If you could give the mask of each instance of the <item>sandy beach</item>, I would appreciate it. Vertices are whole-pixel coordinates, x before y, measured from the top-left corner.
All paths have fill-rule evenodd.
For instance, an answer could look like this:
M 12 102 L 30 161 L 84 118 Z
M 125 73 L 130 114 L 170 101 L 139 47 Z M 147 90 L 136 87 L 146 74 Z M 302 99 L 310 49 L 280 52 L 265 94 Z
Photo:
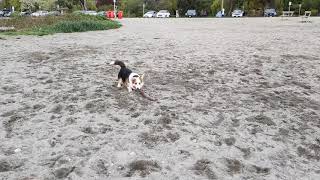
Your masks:
M 304 179 L 313 180 L 320 179 L 320 18 L 313 17 L 310 23 L 301 23 L 299 18 L 234 18 L 218 19 L 214 18 L 148 19 L 121 19 L 123 27 L 115 30 L 42 36 L 0 36 L 0 73 L 0 179 L 38 180 L 71 179 L 75 180 L 130 179 L 167 180 L 218 179 L 250 179 L 255 180 L 266 179 L 297 180 Z M 159 99 L 154 102 L 144 98 L 137 92 L 130 93 L 116 87 L 119 67 L 108 64 L 114 60 L 120 60 L 137 73 L 145 73 L 146 79 L 144 90 L 148 96 Z

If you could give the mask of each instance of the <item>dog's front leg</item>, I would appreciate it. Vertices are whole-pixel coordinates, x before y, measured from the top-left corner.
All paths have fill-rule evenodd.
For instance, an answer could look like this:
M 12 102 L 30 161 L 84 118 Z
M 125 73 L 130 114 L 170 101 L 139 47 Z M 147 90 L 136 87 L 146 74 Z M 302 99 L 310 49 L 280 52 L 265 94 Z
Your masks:
M 132 90 L 133 89 L 129 86 L 127 86 L 128 92 L 131 92 Z
M 120 79 L 122 78 L 118 79 L 118 82 L 117 87 L 120 88 L 121 88 L 122 84 L 122 79 Z

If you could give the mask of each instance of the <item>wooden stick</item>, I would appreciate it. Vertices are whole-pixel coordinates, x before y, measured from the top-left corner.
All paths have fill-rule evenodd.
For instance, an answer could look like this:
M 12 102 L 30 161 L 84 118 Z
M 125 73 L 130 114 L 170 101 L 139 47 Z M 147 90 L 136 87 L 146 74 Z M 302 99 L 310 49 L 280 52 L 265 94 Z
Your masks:
M 154 99 L 146 95 L 144 91 L 141 89 L 139 90 L 141 95 L 145 98 L 151 101 L 157 101 L 157 99 Z

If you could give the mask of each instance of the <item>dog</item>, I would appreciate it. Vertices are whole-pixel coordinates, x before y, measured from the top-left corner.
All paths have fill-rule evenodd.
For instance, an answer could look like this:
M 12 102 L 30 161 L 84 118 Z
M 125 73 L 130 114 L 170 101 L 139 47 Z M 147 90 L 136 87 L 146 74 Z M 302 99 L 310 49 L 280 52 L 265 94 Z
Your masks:
M 117 87 L 121 89 L 122 85 L 126 86 L 128 90 L 128 92 L 130 92 L 134 90 L 141 90 L 144 84 L 144 74 L 140 75 L 136 73 L 134 73 L 129 69 L 125 66 L 125 64 L 121 61 L 115 60 L 117 61 L 113 61 L 109 64 L 113 65 L 117 65 L 121 67 L 121 68 L 118 74 L 118 82 Z

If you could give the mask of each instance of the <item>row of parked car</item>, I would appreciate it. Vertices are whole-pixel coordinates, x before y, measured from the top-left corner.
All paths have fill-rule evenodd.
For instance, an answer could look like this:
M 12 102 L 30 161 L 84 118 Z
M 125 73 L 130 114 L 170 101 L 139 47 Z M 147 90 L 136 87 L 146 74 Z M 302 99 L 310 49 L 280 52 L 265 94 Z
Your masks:
M 167 10 L 160 10 L 159 12 L 153 11 L 149 11 L 142 16 L 145 18 L 163 18 L 170 17 L 170 12 Z M 188 10 L 187 11 L 185 14 L 185 17 L 197 17 L 197 13 L 196 10 L 192 9 Z M 242 17 L 244 14 L 245 13 L 241 10 L 234 10 L 232 13 L 232 17 Z
M 167 10 L 160 10 L 159 12 L 153 11 L 149 11 L 142 16 L 145 18 L 161 18 L 170 17 L 170 12 Z M 273 17 L 277 15 L 276 10 L 271 8 L 266 8 L 264 12 L 264 16 L 269 17 Z M 233 17 L 243 17 L 244 15 L 244 11 L 240 9 L 234 9 L 231 15 Z M 191 10 L 187 10 L 186 14 L 185 12 L 185 17 L 197 17 L 197 13 L 196 10 L 190 9 Z M 224 16 L 224 12 L 220 11 L 216 14 L 216 17 L 222 17 Z
M 170 17 L 170 12 L 167 10 L 160 10 L 159 12 L 153 11 L 149 11 L 143 15 L 143 17 L 148 18 L 154 18 L 152 17 L 163 18 Z
M 57 16 L 62 14 L 58 11 L 39 11 L 33 12 L 28 11 L 24 12 L 21 12 L 20 15 L 23 16 L 35 16 L 33 17 L 46 16 L 52 15 Z M 170 12 L 167 10 L 160 10 L 159 12 L 153 11 L 149 11 L 143 15 L 143 17 L 148 18 L 165 18 L 170 17 Z M 105 11 L 95 12 L 97 11 L 77 11 L 76 13 L 91 15 L 96 15 L 105 16 Z M 277 15 L 277 14 L 275 9 L 269 8 L 270 9 L 265 9 L 264 14 L 264 16 L 272 17 Z M 231 17 L 240 17 L 244 16 L 244 11 L 243 11 L 239 9 L 235 9 L 232 13 Z M 0 17 L 9 17 L 13 14 L 10 10 L 4 9 L 5 10 L 0 10 Z M 196 10 L 190 9 L 185 13 L 185 17 L 197 17 L 197 13 Z M 216 17 L 222 17 L 224 16 L 224 12 L 220 11 L 216 14 Z
M 20 12 L 19 16 L 32 16 L 36 17 L 43 16 L 57 16 L 62 14 L 58 11 L 39 11 L 33 12 L 33 13 L 29 11 L 24 11 L 26 12 Z M 0 17 L 10 17 L 12 15 L 12 11 L 5 9 L 4 10 L 0 10 Z
M 142 16 L 145 18 L 165 18 L 170 17 L 170 12 L 167 10 L 160 10 L 159 12 L 153 11 L 149 11 Z M 187 12 L 185 14 L 186 17 L 196 17 L 197 15 L 196 10 L 187 10 Z

